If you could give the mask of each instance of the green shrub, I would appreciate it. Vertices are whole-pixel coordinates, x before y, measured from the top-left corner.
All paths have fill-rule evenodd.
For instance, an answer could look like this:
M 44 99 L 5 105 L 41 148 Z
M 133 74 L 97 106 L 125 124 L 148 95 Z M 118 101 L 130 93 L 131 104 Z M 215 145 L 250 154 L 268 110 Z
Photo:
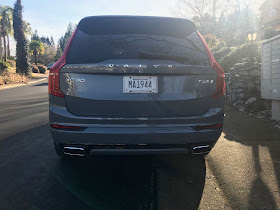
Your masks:
M 39 69 L 34 63 L 32 67 L 32 72 L 35 73 L 39 73 Z
M 0 74 L 1 74 L 8 71 L 9 68 L 11 67 L 9 63 L 2 61 L 0 61 Z
M 7 63 L 9 63 L 11 67 L 16 67 L 16 62 L 13 60 L 7 60 Z
M 229 47 L 223 46 L 225 47 L 217 48 L 216 48 L 211 51 L 215 59 L 219 62 L 220 62 L 222 58 L 233 50 L 234 50 L 235 47 Z
M 43 65 L 38 65 L 39 72 L 45 74 L 47 70 L 47 67 Z
M 218 38 L 213 34 L 208 34 L 203 36 L 209 48 L 212 50 L 216 48 L 221 48 L 225 46 L 225 42 L 222 39 Z
M 215 48 L 212 52 L 215 58 L 225 71 L 225 72 L 229 72 L 229 69 L 233 67 L 236 63 L 242 63 L 240 62 L 250 61 L 254 62 L 256 61 L 260 62 L 261 58 L 261 55 L 260 46 L 258 42 L 251 43 L 247 42 L 242 45 L 235 47 L 229 47 Z

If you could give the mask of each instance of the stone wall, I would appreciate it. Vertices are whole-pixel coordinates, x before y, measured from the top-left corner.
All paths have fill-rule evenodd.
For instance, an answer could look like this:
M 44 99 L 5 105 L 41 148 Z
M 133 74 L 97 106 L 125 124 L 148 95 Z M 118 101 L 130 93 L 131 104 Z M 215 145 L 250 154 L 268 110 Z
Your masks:
M 260 91 L 261 87 L 261 64 L 256 62 L 255 63 L 246 62 L 242 63 L 238 63 L 233 66 L 230 71 L 226 76 L 226 82 L 227 86 L 226 97 L 227 101 L 233 105 L 231 106 L 241 109 L 250 109 L 253 111 L 258 111 L 263 110 L 268 108 L 265 102 L 261 97 Z

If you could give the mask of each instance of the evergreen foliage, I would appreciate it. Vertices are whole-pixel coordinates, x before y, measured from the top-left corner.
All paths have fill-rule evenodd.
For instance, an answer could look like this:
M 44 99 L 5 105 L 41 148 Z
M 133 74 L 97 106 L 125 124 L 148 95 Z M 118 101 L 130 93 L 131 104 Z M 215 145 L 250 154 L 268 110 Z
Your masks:
M 20 74 L 23 74 L 27 76 L 31 76 L 31 67 L 29 62 L 28 51 L 28 43 L 25 36 L 24 31 L 24 23 L 22 19 L 22 12 L 23 8 L 21 2 L 21 0 L 17 0 L 14 5 L 13 17 L 13 21 L 14 37 L 17 43 L 16 46 L 16 72 Z
M 37 59 L 39 54 L 44 54 L 44 47 L 42 42 L 36 40 L 32 40 L 29 46 L 30 52 L 32 54 L 33 54 L 36 66 L 38 63 L 38 59 Z

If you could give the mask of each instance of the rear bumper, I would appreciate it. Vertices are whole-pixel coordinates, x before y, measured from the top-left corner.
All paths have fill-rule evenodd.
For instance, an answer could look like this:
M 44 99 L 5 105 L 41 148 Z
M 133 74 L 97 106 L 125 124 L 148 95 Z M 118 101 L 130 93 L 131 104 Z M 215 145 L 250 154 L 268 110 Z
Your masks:
M 54 140 L 56 144 L 71 145 L 140 145 L 156 145 L 160 144 L 171 145 L 180 145 L 184 144 L 189 145 L 195 145 L 212 142 L 213 143 L 217 141 L 223 129 L 215 129 L 209 130 L 197 131 L 188 125 L 169 125 L 137 126 L 127 126 L 91 125 L 91 127 L 87 127 L 85 130 L 79 131 L 74 130 L 72 131 L 55 129 L 51 128 L 51 133 Z
M 195 130 L 195 126 L 222 124 L 224 115 L 223 108 L 212 108 L 203 115 L 199 116 L 184 117 L 148 118 L 120 118 L 98 117 L 86 117 L 74 115 L 67 111 L 63 101 L 60 106 L 54 106 L 50 105 L 50 124 L 55 124 L 69 126 L 78 126 L 84 128 L 81 130 L 67 130 L 50 128 L 52 136 L 56 145 L 63 146 L 76 146 L 85 148 L 88 154 L 139 154 L 148 154 L 187 153 L 195 146 L 208 145 L 213 146 L 219 138 L 222 132 L 222 128 L 199 130 Z
M 187 148 L 177 148 L 159 149 L 140 149 L 142 148 L 136 149 L 126 149 L 120 148 L 122 149 L 91 149 L 89 152 L 90 155 L 147 155 L 166 154 L 188 154 L 188 152 L 189 152 Z
M 195 131 L 188 127 L 182 128 L 175 127 L 171 125 L 172 128 L 167 128 L 164 130 L 161 128 L 124 128 L 113 129 L 109 128 L 88 128 L 83 131 L 64 131 L 51 128 L 51 133 L 53 137 L 55 144 L 59 146 L 61 149 L 66 146 L 72 146 L 84 149 L 86 155 L 137 155 L 172 154 L 185 154 L 192 153 L 194 147 L 199 146 L 209 146 L 209 152 L 220 136 L 222 129 L 202 131 Z

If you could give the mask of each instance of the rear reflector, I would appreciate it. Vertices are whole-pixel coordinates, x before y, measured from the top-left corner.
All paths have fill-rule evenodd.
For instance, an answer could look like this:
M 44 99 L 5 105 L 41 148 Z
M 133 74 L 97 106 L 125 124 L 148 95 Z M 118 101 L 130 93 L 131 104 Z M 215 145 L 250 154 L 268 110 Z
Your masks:
M 197 126 L 192 127 L 197 130 L 211 129 L 215 129 L 222 128 L 223 124 L 217 124 L 213 125 L 211 125 Z
M 213 67 L 217 74 L 217 78 L 216 91 L 212 96 L 212 98 L 217 98 L 222 96 L 225 95 L 225 76 L 224 71 L 220 65 L 217 62 L 214 58 L 206 42 L 200 33 L 197 30 L 197 34 L 201 39 L 203 43 L 206 50 L 207 50 L 210 63 L 211 66 Z
M 53 124 L 49 125 L 53 128 L 60 129 L 77 130 L 83 129 L 81 127 L 75 126 L 68 126 L 60 125 Z

